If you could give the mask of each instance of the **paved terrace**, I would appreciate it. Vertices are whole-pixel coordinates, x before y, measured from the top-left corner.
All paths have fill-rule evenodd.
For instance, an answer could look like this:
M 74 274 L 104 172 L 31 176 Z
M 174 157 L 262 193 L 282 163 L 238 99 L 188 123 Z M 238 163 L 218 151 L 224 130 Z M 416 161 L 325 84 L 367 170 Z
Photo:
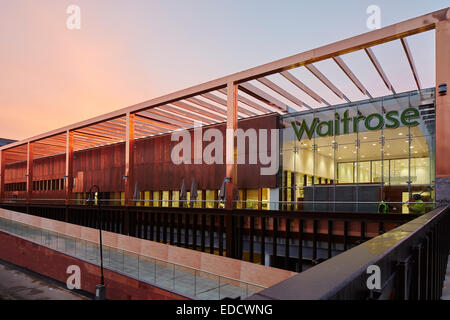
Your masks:
M 139 280 L 194 299 L 209 300 L 228 298 L 245 298 L 258 292 L 268 286 L 287 278 L 295 273 L 226 258 L 140 239 L 104 232 L 103 259 L 104 267 L 111 270 Z M 26 239 L 36 243 L 96 265 L 100 265 L 100 253 L 98 241 L 90 241 L 98 238 L 98 230 L 26 215 L 10 211 L 2 210 L 0 214 L 0 230 Z M 133 251 L 110 245 L 112 238 L 116 238 L 117 243 L 122 243 L 126 247 L 133 247 L 145 248 L 154 255 L 142 255 L 137 250 Z M 192 267 L 192 256 L 201 255 L 205 266 L 209 264 L 205 269 Z M 167 253 L 167 261 L 154 257 L 166 250 L 173 251 L 172 254 Z M 87 237 L 74 237 L 63 233 L 78 232 Z M 222 266 L 215 272 L 211 272 L 211 267 L 214 262 Z M 180 262 L 184 259 L 186 264 L 170 262 L 169 254 Z M 248 273 L 252 274 L 254 282 L 248 281 Z M 56 232 L 54 229 L 58 229 L 66 232 Z M 229 276 L 234 270 L 235 277 Z M 208 261 L 208 256 L 216 261 Z M 44 224 L 47 228 L 36 226 Z M 242 275 L 242 268 L 246 269 Z

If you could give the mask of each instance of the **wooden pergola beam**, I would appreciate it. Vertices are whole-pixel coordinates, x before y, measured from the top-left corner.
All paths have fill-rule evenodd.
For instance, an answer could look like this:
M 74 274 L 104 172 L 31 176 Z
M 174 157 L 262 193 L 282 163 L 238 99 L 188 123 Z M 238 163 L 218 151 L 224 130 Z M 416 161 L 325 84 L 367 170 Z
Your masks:
M 361 92 L 363 94 L 369 97 L 369 98 L 373 98 L 372 97 L 368 91 L 361 82 L 354 74 L 351 70 L 346 64 L 340 56 L 336 56 L 332 58 L 335 62 L 347 76 L 355 85 Z
M 450 22 L 450 11 L 449 9 L 448 20 L 444 21 L 438 23 L 435 34 L 436 72 L 436 76 L 435 80 L 437 92 L 435 99 L 436 103 L 436 122 L 435 159 L 436 163 L 435 167 L 436 173 L 437 187 L 441 183 L 447 185 L 436 192 L 436 204 L 443 200 L 449 204 L 448 183 L 450 176 L 450 162 L 448 158 L 450 154 L 450 145 L 449 141 L 450 133 L 450 95 L 448 92 L 444 94 L 439 93 L 439 86 L 445 84 L 450 85 Z M 443 177 L 444 181 L 440 181 Z
M 5 155 L 6 151 L 2 150 L 0 150 L 0 201 L 3 201 L 4 197 L 5 175 L 5 168 L 6 160 Z
M 243 103 L 250 107 L 263 113 L 269 113 L 273 112 L 269 109 L 263 106 L 243 96 L 238 94 L 238 98 L 237 96 L 238 101 Z M 225 89 L 220 89 L 219 92 L 225 95 L 227 95 L 227 93 Z M 238 107 L 238 113 L 239 111 L 239 105 Z
M 190 122 L 180 117 L 177 117 L 173 115 L 166 112 L 162 112 L 155 110 L 149 110 L 147 111 L 142 111 L 141 114 L 143 114 L 149 118 L 151 118 L 168 123 L 174 125 L 175 125 L 181 128 L 183 128 L 193 125 Z
M 282 71 L 284 72 L 280 72 L 280 75 L 287 79 L 289 81 L 298 88 L 304 92 L 316 101 L 320 103 L 324 103 L 327 105 L 331 105 L 327 102 L 320 96 L 301 81 L 293 75 L 287 71 Z
M 227 101 L 213 94 L 209 93 L 205 93 L 205 94 L 200 95 L 205 98 L 215 102 L 225 107 L 227 107 Z M 251 111 L 244 108 L 242 108 L 238 106 L 238 117 L 240 113 L 246 116 L 253 116 L 256 114 Z M 227 96 L 227 91 L 222 89 L 219 89 L 218 91 L 226 96 Z
M 348 101 L 346 102 L 351 102 L 345 95 L 342 91 L 337 88 L 328 78 L 313 65 L 312 64 L 308 64 L 304 66 L 318 79 L 327 87 L 337 96 L 341 99 Z
M 259 78 L 256 80 L 282 96 L 286 99 L 292 102 L 298 107 L 303 108 L 312 109 L 311 107 L 285 90 L 277 85 L 273 82 L 267 78 L 263 77 L 264 78 Z M 302 111 L 302 109 L 295 108 L 298 110 L 296 111 Z
M 212 113 L 193 106 L 181 101 L 177 101 L 179 102 L 173 102 L 172 104 L 180 108 L 185 109 L 194 113 L 211 118 L 214 120 L 209 120 L 209 122 L 217 121 L 221 122 L 225 120 L 225 117 L 218 115 Z
M 67 129 L 66 134 L 66 147 L 65 174 L 65 178 L 66 204 L 69 204 L 72 199 L 73 189 L 73 164 L 74 142 L 74 132 Z
M 123 140 L 125 137 L 125 132 L 121 133 L 121 132 L 112 131 L 104 130 L 100 128 L 92 127 L 85 127 L 74 132 L 79 133 L 85 133 L 95 135 L 95 136 L 108 138 L 110 141 L 111 139 L 118 140 Z
M 416 67 L 412 56 L 411 51 L 406 38 L 401 38 L 400 40 L 402 44 L 404 50 L 410 67 L 413 74 L 416 85 L 419 91 L 420 89 L 421 91 L 421 85 Z
M 155 130 L 156 132 L 163 131 L 163 132 L 169 130 L 175 130 L 179 128 L 179 126 L 161 122 L 141 114 L 142 113 L 137 113 L 139 114 L 134 114 L 136 115 L 135 122 L 141 122 L 149 125 L 150 126 L 149 130 Z
M 246 93 L 247 94 L 276 109 L 284 113 L 288 112 L 287 107 L 288 106 L 279 100 L 260 89 L 250 83 L 243 83 L 239 85 L 239 89 Z
M 238 90 L 238 86 L 231 82 L 227 84 L 227 112 L 226 135 L 226 176 L 232 179 L 226 184 L 225 201 L 225 210 L 232 210 L 234 207 L 234 198 L 235 190 L 237 190 L 238 181 L 237 170 L 237 156 L 236 147 L 237 149 L 235 133 L 238 127 L 238 103 L 237 98 Z M 232 223 L 232 217 L 230 214 L 225 217 L 226 237 L 226 257 L 235 257 L 234 246 L 235 236 L 234 238 Z
M 34 149 L 34 142 L 28 142 L 27 145 L 27 163 L 26 184 L 26 200 L 28 204 L 31 200 L 32 198 L 33 188 L 33 169 Z
M 389 90 L 394 94 L 396 93 L 392 85 L 380 64 L 373 51 L 370 47 L 364 49 L 369 58 L 380 76 L 382 79 L 388 90 Z
M 125 170 L 124 174 L 125 178 L 125 202 L 127 206 L 133 204 L 133 199 L 135 180 L 134 172 L 135 144 L 135 134 L 134 130 L 135 120 L 135 114 L 127 113 L 126 118 L 126 129 L 125 152 Z
M 226 110 L 216 106 L 208 102 L 201 100 L 197 98 L 189 98 L 185 100 L 191 103 L 192 103 L 215 112 L 226 117 Z M 211 99 L 213 99 L 217 98 L 211 94 L 205 94 L 204 97 L 212 101 L 215 101 Z M 211 97 L 211 98 L 209 97 L 210 95 Z
M 206 93 L 202 95 L 203 97 L 213 101 L 225 107 L 227 107 L 227 100 L 221 98 L 216 96 L 216 95 L 210 93 Z M 238 114 L 240 113 L 246 116 L 252 116 L 257 115 L 251 111 L 244 108 L 240 108 L 238 105 Z M 227 93 L 224 94 L 227 95 Z

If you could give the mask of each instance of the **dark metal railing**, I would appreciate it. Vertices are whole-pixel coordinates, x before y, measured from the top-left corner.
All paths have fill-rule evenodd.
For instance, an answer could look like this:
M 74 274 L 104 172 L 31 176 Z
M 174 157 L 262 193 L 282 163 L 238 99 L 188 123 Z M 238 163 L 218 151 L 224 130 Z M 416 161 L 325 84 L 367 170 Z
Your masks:
M 103 223 L 102 229 L 108 231 L 211 253 L 299 272 L 304 270 L 354 246 L 386 232 L 417 217 L 417 215 L 408 214 L 340 213 L 256 210 L 234 209 L 234 210 L 194 208 L 147 207 L 143 206 L 102 206 L 100 211 L 96 206 L 41 204 L 1 204 L 2 208 L 38 216 L 93 228 L 98 228 L 101 214 Z
M 306 299 L 310 300 L 327 299 L 388 299 L 411 300 L 437 300 L 441 297 L 450 245 L 450 207 L 440 207 L 409 222 L 353 248 L 313 268 L 258 293 L 249 299 Z M 379 276 L 379 287 L 373 287 L 375 280 Z M 373 271 L 374 266 L 378 271 Z

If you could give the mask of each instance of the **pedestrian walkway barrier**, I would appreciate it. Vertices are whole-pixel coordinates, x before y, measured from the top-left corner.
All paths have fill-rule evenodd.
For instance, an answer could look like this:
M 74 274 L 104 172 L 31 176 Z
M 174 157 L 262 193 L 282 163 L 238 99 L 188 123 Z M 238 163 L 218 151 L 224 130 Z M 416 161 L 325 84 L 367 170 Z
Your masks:
M 243 299 L 263 289 L 262 286 L 182 265 L 165 261 L 152 257 L 138 254 L 114 247 L 103 245 L 103 263 L 104 267 L 111 270 L 150 284 L 158 286 L 169 291 L 180 293 L 185 296 L 203 300 L 215 300 L 227 298 L 238 298 Z M 96 265 L 100 265 L 100 249 L 99 244 L 89 241 L 65 235 L 3 218 L 0 218 L 0 230 L 20 237 L 46 247 Z

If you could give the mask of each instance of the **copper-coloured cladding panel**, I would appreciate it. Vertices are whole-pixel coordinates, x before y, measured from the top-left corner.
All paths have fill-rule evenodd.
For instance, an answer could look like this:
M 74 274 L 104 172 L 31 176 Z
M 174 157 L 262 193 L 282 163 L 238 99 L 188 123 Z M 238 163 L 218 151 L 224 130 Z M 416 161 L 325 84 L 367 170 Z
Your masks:
M 411 51 L 406 38 L 402 38 L 400 39 L 410 66 L 411 70 L 415 80 L 418 90 L 421 90 L 421 86 L 417 70 L 412 56 Z
M 336 56 L 332 58 L 336 63 L 347 76 L 355 85 L 361 92 L 363 94 L 369 97 L 369 98 L 373 98 L 372 97 L 368 91 L 361 82 L 354 74 L 340 56 Z
M 251 96 L 275 108 L 281 113 L 286 113 L 287 111 L 287 107 L 284 103 L 273 97 L 268 94 L 262 90 L 247 82 L 248 83 L 243 83 L 239 85 L 239 90 L 241 90 Z
M 380 64 L 373 51 L 370 47 L 364 49 L 369 58 L 380 76 L 385 84 L 388 90 L 395 94 L 396 93 L 392 85 Z
M 264 78 L 258 78 L 257 81 L 258 81 L 264 85 L 282 96 L 288 100 L 294 103 L 296 106 L 292 106 L 298 111 L 302 111 L 304 109 L 302 108 L 312 109 L 311 107 L 288 92 L 267 78 L 263 77 Z

